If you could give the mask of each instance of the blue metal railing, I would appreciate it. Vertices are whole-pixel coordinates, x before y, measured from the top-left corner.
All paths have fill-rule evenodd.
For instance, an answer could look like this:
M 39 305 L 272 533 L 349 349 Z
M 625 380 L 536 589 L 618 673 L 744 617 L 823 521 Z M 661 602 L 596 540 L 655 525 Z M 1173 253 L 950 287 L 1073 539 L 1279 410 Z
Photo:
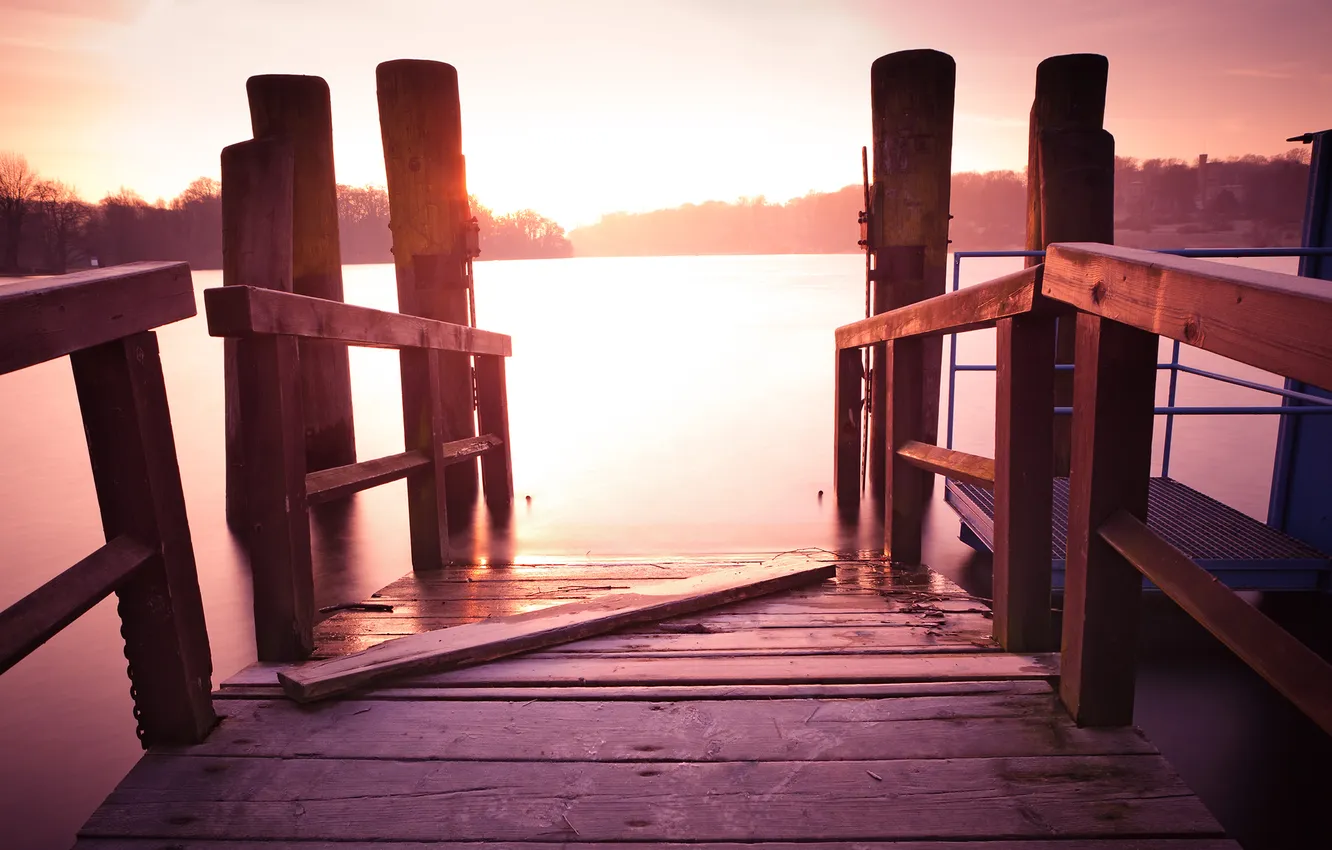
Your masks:
M 1306 415 L 1332 414 L 1332 400 L 1287 389 L 1254 382 L 1185 365 L 1179 362 L 1181 342 L 1173 341 L 1171 362 L 1158 364 L 1158 369 L 1170 370 L 1167 405 L 1155 408 L 1155 413 L 1166 417 L 1161 475 L 1168 478 L 1173 432 L 1174 416 L 1179 415 Z M 1186 373 L 1298 401 L 1309 406 L 1176 406 L 1177 381 L 1179 372 Z M 1196 258 L 1271 258 L 1317 256 L 1332 256 L 1332 248 L 1237 248 L 1233 249 L 1168 249 L 1157 253 Z M 953 447 L 956 374 L 962 372 L 996 371 L 994 364 L 958 364 L 957 359 L 957 334 L 951 334 L 949 351 L 948 406 L 946 425 L 946 447 Z M 1008 251 L 954 251 L 952 291 L 960 289 L 961 262 L 965 258 L 1043 258 L 1045 251 L 1012 250 Z M 1070 415 L 1071 408 L 1055 407 L 1055 415 Z M 1056 369 L 1071 370 L 1073 365 L 1057 365 Z

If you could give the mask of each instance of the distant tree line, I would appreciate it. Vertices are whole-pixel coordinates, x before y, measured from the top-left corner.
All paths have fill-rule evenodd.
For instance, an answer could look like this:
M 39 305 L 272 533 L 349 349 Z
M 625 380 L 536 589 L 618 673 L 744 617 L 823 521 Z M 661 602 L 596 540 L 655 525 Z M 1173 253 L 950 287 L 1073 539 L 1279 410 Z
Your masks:
M 1217 162 L 1201 156 L 1195 164 L 1177 160 L 1116 158 L 1116 242 L 1147 247 L 1202 247 L 1216 245 L 1258 247 L 1298 244 L 1308 177 L 1308 152 L 1304 147 L 1271 158 L 1251 155 Z M 569 235 L 576 256 L 623 255 L 818 253 L 856 252 L 859 236 L 858 213 L 864 206 L 862 186 L 849 186 L 835 192 L 809 194 L 783 203 L 770 203 L 763 197 L 743 198 L 733 203 L 714 201 L 640 213 L 615 213 L 603 216 L 596 224 L 572 230 Z M 1026 212 L 1025 175 L 1012 171 L 952 174 L 950 236 L 953 250 L 1014 249 L 1024 247 Z
M 21 155 L 0 152 L 0 273 L 56 273 L 93 264 L 109 265 L 138 260 L 184 260 L 197 269 L 221 268 L 221 186 L 217 180 L 199 177 L 173 200 L 149 203 L 132 190 L 122 188 L 93 204 L 81 198 L 71 186 L 41 177 Z M 482 260 L 571 256 L 571 246 L 559 225 L 531 210 L 496 216 L 472 197 L 470 209 L 479 222 Z M 342 257 L 345 263 L 392 262 L 387 193 L 382 188 L 337 186 Z

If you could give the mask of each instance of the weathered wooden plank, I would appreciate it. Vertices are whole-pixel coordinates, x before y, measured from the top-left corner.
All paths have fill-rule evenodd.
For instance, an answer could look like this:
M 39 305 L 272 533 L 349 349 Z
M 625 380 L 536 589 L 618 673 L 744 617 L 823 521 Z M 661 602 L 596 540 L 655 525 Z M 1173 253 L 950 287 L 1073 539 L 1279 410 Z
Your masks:
M 292 207 L 292 276 L 290 292 L 336 302 L 344 301 L 330 96 L 328 84 L 318 76 L 262 75 L 248 78 L 246 88 L 255 139 L 280 138 L 288 142 L 293 152 Z M 307 472 L 355 463 L 356 454 L 348 354 L 346 344 L 318 339 L 302 339 L 299 344 L 306 429 Z
M 1051 525 L 1053 505 L 1054 433 L 1055 319 L 1049 315 L 1034 314 L 1003 319 L 998 323 L 995 422 L 993 595 L 996 639 L 1009 651 L 1048 651 L 1056 645 L 1051 612 Z
M 393 455 L 307 474 L 306 479 L 307 500 L 312 505 L 348 496 L 356 492 L 400 479 L 433 462 L 423 450 L 414 450 Z M 446 462 L 456 462 L 483 454 L 501 445 L 501 440 L 492 434 L 444 444 L 441 453 Z
M 141 566 L 156 555 L 156 550 L 124 535 L 116 537 L 85 558 L 0 612 L 0 673 L 7 670 L 122 585 Z
M 839 327 L 836 331 L 836 341 L 839 349 L 916 336 L 929 336 L 963 332 L 991 327 L 1000 319 L 1031 312 L 1034 294 L 1040 292 L 1042 267 L 1038 265 L 973 286 L 913 303 L 872 317 Z
M 470 324 L 468 267 L 465 232 L 470 216 L 462 142 L 457 70 L 441 61 L 398 60 L 381 63 L 376 69 L 377 97 L 382 137 L 399 310 L 404 313 L 463 326 Z M 472 362 L 466 355 L 446 356 L 436 392 L 442 407 L 446 440 L 475 436 Z M 457 519 L 468 515 L 476 502 L 479 481 L 475 464 L 453 466 L 445 472 L 447 508 Z M 407 387 L 419 387 L 423 379 L 416 364 L 404 358 L 402 372 L 404 421 L 420 420 L 419 399 L 405 392 Z M 509 351 L 494 349 L 477 353 L 508 355 Z
M 443 363 L 440 351 L 413 349 L 400 352 L 403 379 L 402 400 L 404 412 L 404 444 L 407 449 L 421 451 L 431 457 L 431 464 L 417 470 L 407 478 L 407 501 L 411 558 L 414 571 L 429 571 L 441 569 L 452 562 L 449 535 L 446 489 L 444 446 L 454 434 L 449 431 L 442 403 L 441 386 Z
M 149 331 L 74 352 L 70 358 L 105 537 L 110 541 L 125 534 L 153 548 L 153 555 L 116 589 L 141 741 L 145 743 L 191 743 L 202 739 L 216 722 L 209 698 L 212 661 L 156 334 Z
M 993 487 L 995 475 L 995 460 L 933 445 L 914 440 L 909 440 L 896 450 L 899 456 L 918 468 L 935 474 L 939 474 L 984 487 Z
M 1332 291 L 1318 281 L 1271 271 L 1098 244 L 1061 244 L 1051 246 L 1046 287 L 1048 295 L 1084 311 L 1127 324 L 1270 371 L 1320 386 L 1332 386 L 1332 336 L 1326 330 L 1332 326 Z
M 472 624 L 404 638 L 354 655 L 308 665 L 279 674 L 283 684 L 293 698 L 303 701 L 325 697 L 394 676 L 445 669 L 461 664 L 474 663 L 604 633 L 631 624 L 684 614 L 830 578 L 835 572 L 835 566 L 802 564 L 789 567 L 748 568 L 718 572 L 678 582 L 663 582 L 640 585 L 630 592 Z
M 928 484 L 933 478 L 899 454 L 898 450 L 915 441 L 929 441 L 925 425 L 926 405 L 924 382 L 926 371 L 922 341 L 913 337 L 888 342 L 884 363 L 888 377 L 886 406 L 881 408 L 886 426 L 886 443 L 889 448 L 884 505 L 884 552 L 895 564 L 916 565 L 921 564 L 924 511 L 929 498 Z
M 438 704 L 400 702 L 332 702 L 308 709 L 285 701 L 231 701 L 221 710 L 225 722 L 203 744 L 182 750 L 180 755 L 297 758 L 429 759 L 499 761 L 724 761 L 753 760 L 825 761 L 883 759 L 1014 757 L 1022 756 L 1155 754 L 1155 750 L 1136 729 L 1077 729 L 1052 696 L 981 696 L 969 697 L 923 697 L 887 700 L 774 700 L 755 705 L 727 701 L 578 703 L 565 701 L 463 703 L 450 709 L 442 725 Z
M 282 335 L 313 339 L 336 340 L 353 345 L 390 348 L 415 348 L 505 356 L 511 355 L 511 338 L 506 335 L 423 318 L 248 286 L 226 287 L 204 290 L 210 335 L 218 337 L 242 337 L 260 335 Z
M 488 452 L 481 457 L 481 471 L 486 504 L 492 515 L 502 517 L 511 512 L 514 498 L 512 475 L 512 450 L 510 441 L 505 364 L 502 357 L 493 355 L 478 355 L 475 359 L 478 430 L 482 433 L 498 439 L 502 450 Z
M 594 841 L 846 840 L 930 836 L 942 838 L 1221 835 L 1220 827 L 1158 756 L 1080 756 L 1041 758 L 883 760 L 832 762 L 609 763 L 471 762 L 216 758 L 149 755 L 138 764 L 84 828 L 84 836 L 148 834 L 160 837 L 315 838 L 346 840 L 550 840 L 565 837 Z
M 78 272 L 52 277 L 7 281 L 0 285 L 0 375 L 146 330 L 194 316 L 196 309 L 189 265 L 179 262 L 137 262 L 111 267 Z
M 421 450 L 414 450 L 344 466 L 308 473 L 305 478 L 308 504 L 317 504 L 345 497 L 359 491 L 401 479 L 413 471 L 429 465 L 432 461 L 429 454 Z
M 890 682 L 839 684 L 820 683 L 724 685 L 669 685 L 582 687 L 521 686 L 505 687 L 375 688 L 347 695 L 337 702 L 389 700 L 431 701 L 479 701 L 513 700 L 527 702 L 551 700 L 596 701 L 629 700 L 633 701 L 756 700 L 804 698 L 855 699 L 892 699 L 926 696 L 968 696 L 977 694 L 1050 695 L 1054 693 L 1049 683 L 1042 680 L 992 680 L 988 681 Z M 214 694 L 214 699 L 286 699 L 274 675 L 276 665 L 254 665 L 224 684 Z M 270 685 L 250 682 L 265 677 Z
M 1147 332 L 1085 313 L 1078 315 L 1072 468 L 1069 489 L 1067 563 L 1065 582 L 1062 651 L 1064 670 L 1060 685 L 1061 697 L 1080 725 L 1129 725 L 1133 719 L 1138 612 L 1142 583 L 1138 570 L 1096 534 L 1106 519 L 1122 510 L 1146 520 L 1150 472 L 1158 338 Z
M 695 659 L 648 658 L 642 659 L 606 659 L 595 656 L 526 657 L 507 659 L 444 672 L 421 674 L 394 681 L 394 686 L 422 688 L 473 686 L 574 685 L 583 687 L 633 685 L 723 685 L 809 683 L 858 683 L 924 681 L 977 681 L 1003 679 L 1046 679 L 1060 674 L 1058 654 L 1022 655 L 988 652 L 917 655 L 851 655 L 834 653 L 769 659 L 759 656 L 739 656 L 717 664 L 701 664 Z M 298 668 L 278 666 L 248 668 L 228 681 L 238 685 L 271 684 Z M 330 665 L 345 659 L 319 663 Z
M 858 517 L 861 489 L 862 435 L 864 372 L 861 353 L 855 349 L 839 349 L 836 354 L 835 375 L 834 490 L 839 510 L 843 516 L 853 519 Z
M 1041 841 L 1041 850 L 1242 850 L 1238 844 L 1227 839 L 1211 838 L 1158 838 L 1154 839 L 1076 839 Z M 303 850 L 451 850 L 496 850 L 496 844 L 489 842 L 345 842 L 297 841 L 287 839 L 282 846 Z M 1030 850 L 1031 842 L 998 840 L 979 843 L 972 841 L 856 841 L 855 850 Z M 162 840 L 129 838 L 80 838 L 73 850 L 164 850 Z M 170 844 L 171 850 L 273 850 L 273 843 L 265 841 L 235 841 L 199 839 L 173 839 Z M 682 843 L 654 842 L 653 846 L 667 850 L 759 850 L 753 843 Z M 805 842 L 764 842 L 761 850 L 847 850 L 845 843 Z M 559 842 L 561 850 L 642 850 L 639 843 L 583 843 L 575 842 Z M 549 850 L 552 844 L 545 842 L 505 842 L 504 850 Z
M 1099 536 L 1157 586 L 1328 733 L 1332 733 L 1332 665 L 1160 537 L 1129 513 L 1120 511 L 1100 526 Z

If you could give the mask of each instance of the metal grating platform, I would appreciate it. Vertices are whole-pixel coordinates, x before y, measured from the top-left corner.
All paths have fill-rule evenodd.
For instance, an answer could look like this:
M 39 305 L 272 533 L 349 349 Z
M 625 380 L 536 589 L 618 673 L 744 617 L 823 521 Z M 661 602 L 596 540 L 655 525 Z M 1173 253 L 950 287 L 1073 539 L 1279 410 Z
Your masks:
M 1148 527 L 1236 590 L 1326 589 L 1332 559 L 1311 547 L 1171 478 L 1152 478 L 1149 490 Z M 966 528 L 988 549 L 993 549 L 993 494 L 984 488 L 949 479 L 945 488 L 945 501 L 957 511 Z M 1062 477 L 1054 481 L 1054 508 L 1052 520 L 1052 544 L 1056 587 L 1062 587 L 1066 554 L 1068 479 Z

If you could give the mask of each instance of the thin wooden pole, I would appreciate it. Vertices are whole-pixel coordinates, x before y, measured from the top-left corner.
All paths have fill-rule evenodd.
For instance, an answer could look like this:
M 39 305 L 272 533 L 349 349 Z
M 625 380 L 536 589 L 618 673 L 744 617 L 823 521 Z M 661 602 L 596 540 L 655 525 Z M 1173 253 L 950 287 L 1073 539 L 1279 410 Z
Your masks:
M 1035 94 L 1029 122 L 1026 249 L 1042 250 L 1053 241 L 1078 241 L 1113 242 L 1113 201 L 1111 197 L 1109 227 L 1104 227 L 1100 208 L 1092 209 L 1078 174 L 1055 168 L 1046 177 L 1040 155 L 1040 140 L 1044 132 L 1067 130 L 1099 130 L 1103 127 L 1109 60 L 1098 54 L 1073 54 L 1051 57 L 1041 62 L 1037 69 Z M 1069 475 L 1071 422 L 1066 416 L 1054 423 L 1055 475 Z M 1057 363 L 1072 364 L 1074 348 L 1074 321 L 1072 315 L 1060 324 L 1056 339 Z M 1064 370 L 1055 376 L 1055 399 L 1057 406 L 1070 406 L 1073 398 L 1072 374 Z M 1053 202 L 1059 212 L 1052 215 L 1046 213 L 1046 204 Z M 1081 208 L 1090 209 L 1090 219 L 1078 213 Z M 1039 258 L 1029 258 L 1028 265 L 1038 264 Z M 1109 178 L 1113 182 L 1113 159 Z
M 1151 455 L 1158 339 L 1154 334 L 1088 314 L 1077 315 L 1073 450 L 1068 517 L 1069 530 L 1064 610 L 1060 697 L 1079 725 L 1104 726 L 1130 725 L 1133 721 L 1137 626 L 1142 577 L 1132 564 L 1099 536 L 1099 527 L 1120 510 L 1146 522 Z
M 377 66 L 378 94 L 400 312 L 464 325 L 468 324 L 467 260 L 464 231 L 469 215 L 461 141 L 461 123 L 456 69 L 445 63 L 415 60 L 396 60 Z M 449 441 L 475 436 L 471 357 L 451 353 L 442 355 L 439 387 L 445 436 Z M 446 473 L 447 509 L 456 522 L 466 520 L 474 508 L 478 492 L 477 465 L 473 462 L 451 465 Z M 422 384 L 413 358 L 402 358 L 404 425 L 408 437 L 426 428 L 431 412 L 424 396 L 406 392 L 406 388 Z M 424 504 L 408 508 L 413 515 L 426 516 L 430 507 Z M 413 498 L 431 500 L 422 489 Z M 427 562 L 415 564 L 417 570 L 434 566 Z
M 888 54 L 876 60 L 871 68 L 874 168 L 873 207 L 871 243 L 875 256 L 873 311 L 879 313 L 944 293 L 946 277 L 955 77 L 955 61 L 946 54 L 930 50 L 913 50 Z M 874 378 L 868 465 L 872 493 L 877 500 L 885 497 L 886 459 L 892 454 L 887 441 L 889 409 L 883 398 L 887 386 L 884 346 L 876 346 L 872 358 Z M 925 341 L 920 386 L 923 407 L 919 440 L 937 443 L 942 340 L 936 338 Z M 924 483 L 927 498 L 932 479 Z
M 251 77 L 246 84 L 255 138 L 282 137 L 290 141 L 294 153 L 292 255 L 292 292 L 333 301 L 344 301 L 339 240 L 339 226 L 334 165 L 330 95 L 327 82 L 316 76 L 264 75 Z M 350 377 L 347 346 L 339 342 L 303 339 L 299 343 L 306 428 L 305 441 L 306 470 L 313 471 L 350 464 L 356 460 Z
M 246 516 L 245 533 L 253 578 L 256 645 L 260 661 L 292 661 L 305 659 L 313 649 L 313 579 L 305 482 L 305 443 L 299 354 L 295 336 L 258 336 L 236 340 L 234 367 Z M 223 276 L 230 285 L 259 285 L 264 281 L 290 281 L 292 265 L 292 150 L 286 140 L 273 138 L 237 144 L 222 150 L 223 216 L 229 236 Z
M 198 743 L 217 722 L 210 699 L 212 663 L 156 335 L 144 332 L 73 353 L 71 361 L 106 540 L 125 535 L 158 550 L 117 592 L 139 732 L 144 745 Z

